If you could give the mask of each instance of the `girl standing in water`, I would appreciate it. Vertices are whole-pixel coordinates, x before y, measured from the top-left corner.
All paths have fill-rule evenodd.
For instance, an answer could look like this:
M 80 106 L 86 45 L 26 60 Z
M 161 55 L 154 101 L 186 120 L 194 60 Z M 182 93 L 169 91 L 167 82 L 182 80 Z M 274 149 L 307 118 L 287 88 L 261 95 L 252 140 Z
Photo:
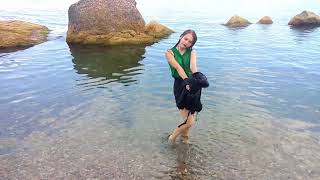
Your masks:
M 190 129 L 194 123 L 195 117 L 194 113 L 190 114 L 183 104 L 178 104 L 178 100 L 179 96 L 184 88 L 190 90 L 189 85 L 186 85 L 186 79 L 192 76 L 192 74 L 198 71 L 196 61 L 196 53 L 194 49 L 192 49 L 197 40 L 197 36 L 195 32 L 189 29 L 185 31 L 181 34 L 179 39 L 175 46 L 165 52 L 165 56 L 170 66 L 171 74 L 174 79 L 174 94 L 176 103 L 182 117 L 186 122 L 174 129 L 173 133 L 169 136 L 168 141 L 172 144 L 174 144 L 178 136 L 181 135 L 183 143 L 188 143 L 188 133 Z

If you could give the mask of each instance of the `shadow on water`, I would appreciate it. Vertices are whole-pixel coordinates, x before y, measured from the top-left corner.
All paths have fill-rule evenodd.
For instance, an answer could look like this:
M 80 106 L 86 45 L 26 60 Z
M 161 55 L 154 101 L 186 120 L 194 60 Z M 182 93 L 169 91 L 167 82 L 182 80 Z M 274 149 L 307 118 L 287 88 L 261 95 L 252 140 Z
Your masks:
M 0 48 L 0 56 L 2 54 L 15 52 L 18 51 L 27 49 L 33 46 L 31 45 L 29 46 L 20 46 L 5 48 Z
M 303 26 L 290 26 L 290 29 L 300 32 L 312 32 L 316 30 L 319 26 L 320 25 L 307 25 Z
M 232 32 L 233 30 L 234 32 L 241 31 L 247 29 L 250 25 L 245 26 L 241 26 L 237 27 L 227 26 L 223 24 L 220 24 L 223 26 L 227 29 Z
M 213 167 L 210 168 L 210 173 L 208 170 L 208 161 L 211 161 L 211 158 L 209 158 L 209 154 L 203 153 L 200 147 L 196 145 L 190 144 L 188 144 L 178 143 L 168 149 L 169 150 L 169 154 L 172 154 L 172 156 L 175 160 L 175 164 L 174 165 L 167 173 L 171 180 L 172 179 L 180 179 L 187 180 L 196 179 L 200 179 L 200 177 L 213 177 L 212 173 L 214 176 L 215 172 Z
M 192 150 L 189 144 L 180 144 L 176 146 L 174 150 L 176 155 L 176 168 L 170 174 L 171 178 L 174 179 L 194 179 L 194 173 L 192 169 L 192 165 L 190 164 L 192 159 Z
M 310 34 L 319 30 L 319 26 L 311 25 L 307 26 L 297 26 L 299 27 L 290 26 L 291 31 L 294 36 L 295 36 L 297 41 L 303 41 L 310 36 Z
M 84 74 L 93 79 L 98 78 L 102 78 L 102 80 L 98 83 L 91 84 L 87 82 L 80 84 L 86 86 L 100 86 L 100 85 L 112 82 L 118 82 L 126 84 L 124 85 L 129 85 L 137 81 L 134 76 L 140 74 L 143 69 L 142 64 L 138 62 L 144 58 L 143 56 L 145 52 L 145 46 L 116 46 L 112 47 L 96 46 L 72 45 L 69 45 L 70 50 L 73 57 L 72 61 L 74 64 L 74 68 L 78 74 Z
M 274 25 L 272 24 L 257 24 L 257 27 L 262 30 L 268 30 Z

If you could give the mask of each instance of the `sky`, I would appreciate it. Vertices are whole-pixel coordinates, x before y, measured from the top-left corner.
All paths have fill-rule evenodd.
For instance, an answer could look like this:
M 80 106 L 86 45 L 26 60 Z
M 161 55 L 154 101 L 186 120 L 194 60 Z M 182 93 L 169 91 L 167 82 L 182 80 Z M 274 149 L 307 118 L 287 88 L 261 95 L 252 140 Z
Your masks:
M 153 11 L 159 9 L 174 9 L 182 7 L 187 12 L 196 10 L 206 12 L 214 11 L 218 13 L 228 13 L 226 14 L 234 13 L 238 14 L 251 13 L 260 13 L 271 14 L 274 12 L 285 11 L 289 8 L 298 10 L 296 11 L 311 10 L 315 11 L 319 10 L 320 4 L 320 0 L 166 0 L 156 1 L 156 6 L 154 1 L 150 0 L 136 0 L 138 3 L 138 7 L 142 7 L 141 10 L 144 11 Z M 319 11 L 315 13 L 320 13 Z
M 278 12 L 285 11 L 289 8 L 293 9 L 299 12 L 306 9 L 309 10 L 314 11 L 319 14 L 320 0 L 163 0 L 159 1 L 149 0 L 136 0 L 137 4 L 139 10 L 143 13 L 149 14 L 155 11 L 182 9 L 187 13 L 191 11 L 212 12 L 230 14 L 246 14 L 250 13 L 271 14 L 274 12 Z M 0 9 L 10 10 L 25 9 L 67 9 L 72 4 L 79 0 L 0 0 Z
M 74 3 L 78 1 L 79 0 L 0 0 L 0 9 L 12 10 L 21 9 L 68 9 L 69 6 Z

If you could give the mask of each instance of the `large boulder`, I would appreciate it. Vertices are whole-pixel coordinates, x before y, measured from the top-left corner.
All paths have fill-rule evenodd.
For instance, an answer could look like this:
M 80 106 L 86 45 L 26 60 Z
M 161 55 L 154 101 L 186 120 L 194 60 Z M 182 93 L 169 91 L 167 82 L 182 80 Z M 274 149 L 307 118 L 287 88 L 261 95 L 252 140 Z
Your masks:
M 41 25 L 30 23 L 31 22 L 18 21 L 14 20 L 16 21 L 0 21 L 0 47 L 1 49 L 5 48 L 26 47 L 41 43 L 47 40 L 47 37 L 49 30 L 47 27 Z
M 244 27 L 249 25 L 252 24 L 252 23 L 245 19 L 237 15 L 233 16 L 232 16 L 226 24 L 224 24 L 225 26 L 232 27 Z
M 274 22 L 272 20 L 269 16 L 265 16 L 263 17 L 256 23 L 261 24 L 271 24 Z
M 145 44 L 155 42 L 164 37 L 172 33 L 173 31 L 166 27 L 157 23 L 152 22 L 152 23 L 146 26 L 143 18 L 137 8 L 135 0 L 80 0 L 80 1 L 70 6 L 69 11 L 69 22 L 67 36 L 67 43 L 86 44 L 100 44 L 109 45 L 132 44 Z
M 295 26 L 320 26 L 320 16 L 310 11 L 303 11 L 303 12 L 293 17 L 288 23 L 288 25 Z

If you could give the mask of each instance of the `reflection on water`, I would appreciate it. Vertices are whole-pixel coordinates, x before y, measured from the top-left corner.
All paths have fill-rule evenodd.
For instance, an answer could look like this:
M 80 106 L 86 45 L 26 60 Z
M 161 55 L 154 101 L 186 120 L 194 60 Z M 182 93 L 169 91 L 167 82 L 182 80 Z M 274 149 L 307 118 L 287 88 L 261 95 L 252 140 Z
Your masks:
M 193 171 L 192 168 L 193 165 L 191 164 L 193 159 L 194 156 L 195 158 L 195 154 L 192 153 L 192 145 L 186 144 L 179 144 L 172 150 L 174 150 L 176 158 L 176 168 L 175 172 L 171 172 L 170 175 L 172 179 L 184 179 L 188 180 L 191 179 L 195 179 L 196 176 L 195 176 Z
M 17 51 L 26 49 L 30 47 L 33 47 L 31 46 L 22 46 L 20 47 L 19 45 L 18 47 L 14 47 L 4 48 L 0 48 L 0 56 L 1 58 L 1 54 L 14 52 Z
M 310 37 L 308 36 L 312 36 L 312 33 L 314 33 L 320 30 L 316 27 L 318 26 L 312 25 L 308 25 L 310 26 L 297 26 L 299 27 L 290 26 L 291 31 L 294 36 L 295 36 L 295 40 L 299 42 L 305 41 Z
M 140 70 L 143 70 L 142 64 L 138 63 L 143 59 L 143 55 L 145 52 L 145 46 L 118 46 L 114 47 L 92 46 L 69 45 L 70 50 L 73 57 L 72 61 L 74 64 L 74 68 L 78 74 L 84 74 L 92 78 L 103 78 L 102 82 L 107 80 L 106 84 L 107 82 L 113 81 L 117 81 L 123 83 L 127 85 L 135 81 L 134 76 L 138 74 L 141 74 Z M 88 85 L 88 81 L 84 84 Z
M 319 27 L 318 25 L 314 25 L 310 24 L 312 25 L 297 26 L 290 26 L 290 29 L 295 30 L 298 32 L 309 32 L 309 33 L 313 32 L 317 30 L 317 27 Z

